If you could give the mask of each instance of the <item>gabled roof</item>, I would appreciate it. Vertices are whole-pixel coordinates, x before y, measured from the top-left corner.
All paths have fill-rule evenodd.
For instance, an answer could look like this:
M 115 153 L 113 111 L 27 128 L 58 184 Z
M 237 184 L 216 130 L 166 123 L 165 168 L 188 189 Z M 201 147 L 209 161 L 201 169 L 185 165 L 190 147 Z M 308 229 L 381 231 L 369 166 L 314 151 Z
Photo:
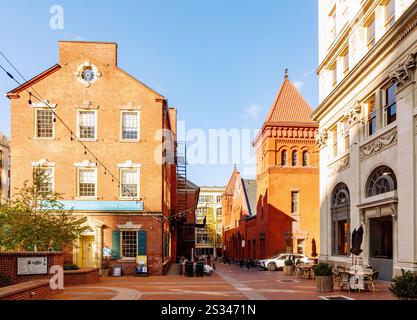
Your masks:
M 61 66 L 57 64 L 41 73 L 14 89 L 8 92 L 6 95 L 8 98 L 12 98 L 14 96 L 18 96 L 18 94 L 40 81 L 59 70 Z
M 256 180 L 252 179 L 242 179 L 243 184 L 247 203 L 250 211 L 250 216 L 252 216 L 256 215 L 257 210 L 257 197 L 256 199 L 257 193 L 257 189 Z
M 298 90 L 293 83 L 289 80 L 287 74 L 274 101 L 264 123 L 279 123 L 281 122 L 286 123 L 290 122 L 299 123 L 315 123 L 311 116 L 313 111 L 311 107 Z

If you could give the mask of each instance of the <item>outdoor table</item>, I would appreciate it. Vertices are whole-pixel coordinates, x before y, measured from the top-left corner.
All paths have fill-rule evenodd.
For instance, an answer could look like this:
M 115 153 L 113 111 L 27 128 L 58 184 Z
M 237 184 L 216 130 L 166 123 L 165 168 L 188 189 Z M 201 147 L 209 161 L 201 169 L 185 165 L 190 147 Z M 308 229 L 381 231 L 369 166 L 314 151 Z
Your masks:
M 351 276 L 351 280 L 352 278 L 354 279 L 349 281 L 349 285 L 352 290 L 365 290 L 367 289 L 364 282 L 363 281 L 366 276 L 371 276 L 372 274 L 372 272 L 362 271 L 364 270 L 355 269 L 357 270 L 350 270 L 349 272 Z

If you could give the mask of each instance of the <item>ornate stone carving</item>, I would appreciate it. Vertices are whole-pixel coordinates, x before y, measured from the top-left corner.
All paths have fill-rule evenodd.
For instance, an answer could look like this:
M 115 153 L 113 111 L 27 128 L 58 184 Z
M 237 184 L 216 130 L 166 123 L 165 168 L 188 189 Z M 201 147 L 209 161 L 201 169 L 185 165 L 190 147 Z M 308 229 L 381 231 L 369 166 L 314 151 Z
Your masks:
M 316 140 L 319 147 L 320 150 L 326 146 L 327 146 L 328 134 L 326 129 L 325 129 L 318 133 Z
M 350 166 L 350 154 L 348 154 L 346 155 L 330 165 L 329 164 L 329 168 L 328 175 L 331 176 L 340 172 L 346 169 Z
M 410 53 L 404 62 L 398 65 L 397 69 L 390 74 L 389 77 L 391 83 L 395 83 L 400 87 L 402 87 L 406 85 L 412 81 L 414 81 L 414 72 L 413 72 L 415 69 L 417 64 L 416 59 L 416 54 L 414 53 Z
M 370 142 L 360 148 L 360 158 L 363 159 L 368 157 L 379 152 L 396 143 L 397 141 L 397 129 L 395 128 L 391 130 L 376 138 Z
M 117 225 L 118 230 L 119 229 L 136 230 L 140 230 L 142 229 L 142 225 L 139 225 L 135 224 L 131 221 L 127 221 L 126 223 Z
M 362 106 L 360 102 L 361 101 L 356 101 L 352 107 L 345 113 L 345 118 L 346 116 L 349 127 L 352 127 L 357 124 L 362 122 Z

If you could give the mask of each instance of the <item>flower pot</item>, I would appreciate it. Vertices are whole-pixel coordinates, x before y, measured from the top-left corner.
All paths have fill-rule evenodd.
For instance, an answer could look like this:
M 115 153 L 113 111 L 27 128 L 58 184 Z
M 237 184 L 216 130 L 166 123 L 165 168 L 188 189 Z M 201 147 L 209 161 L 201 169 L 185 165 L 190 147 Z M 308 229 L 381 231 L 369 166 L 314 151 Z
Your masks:
M 293 274 L 293 266 L 284 266 L 284 275 L 287 276 L 292 276 Z
M 333 291 L 333 280 L 332 276 L 317 276 L 315 277 L 316 281 L 316 291 L 319 292 L 329 292 Z
M 108 277 L 109 275 L 109 269 L 103 269 L 101 270 L 102 274 L 101 272 L 102 277 Z

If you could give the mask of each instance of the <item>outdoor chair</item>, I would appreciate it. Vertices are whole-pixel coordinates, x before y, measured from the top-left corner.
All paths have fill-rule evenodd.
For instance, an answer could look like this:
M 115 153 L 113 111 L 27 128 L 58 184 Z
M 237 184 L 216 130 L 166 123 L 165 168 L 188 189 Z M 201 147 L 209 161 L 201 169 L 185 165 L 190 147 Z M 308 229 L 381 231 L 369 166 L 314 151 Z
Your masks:
M 350 294 L 350 279 L 351 275 L 350 273 L 345 271 L 342 271 L 338 273 L 339 279 L 339 286 L 342 291 L 345 286 L 349 287 L 348 288 Z
M 371 286 L 374 294 L 375 292 L 375 286 L 378 276 L 379 272 L 378 271 L 374 271 L 369 275 L 364 276 L 364 282 L 365 286 Z
M 339 286 L 340 278 L 339 274 L 342 270 L 338 269 L 340 268 L 335 267 L 333 268 L 332 269 L 332 273 L 334 282 L 336 286 Z

